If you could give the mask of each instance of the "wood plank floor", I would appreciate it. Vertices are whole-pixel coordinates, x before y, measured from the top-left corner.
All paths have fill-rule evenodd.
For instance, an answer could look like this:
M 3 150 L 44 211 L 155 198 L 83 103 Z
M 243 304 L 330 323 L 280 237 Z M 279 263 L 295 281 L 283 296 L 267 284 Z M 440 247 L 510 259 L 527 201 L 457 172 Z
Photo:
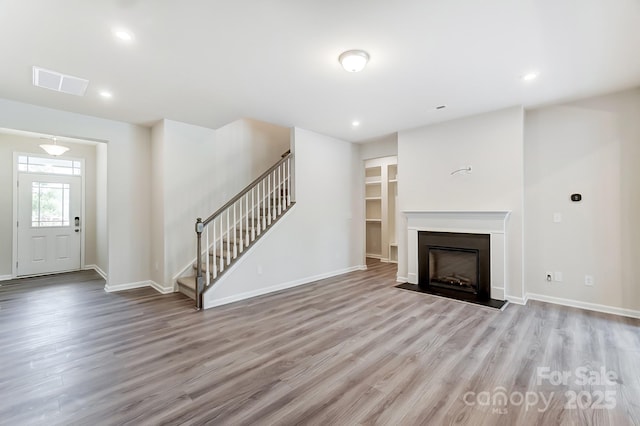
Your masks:
M 640 425 L 640 321 L 530 301 L 526 307 L 511 305 L 503 312 L 394 288 L 395 266 L 372 261 L 370 269 L 203 312 L 193 311 L 192 301 L 179 294 L 161 295 L 148 288 L 107 295 L 103 290 L 104 282 L 92 271 L 4 282 L 0 288 L 0 423 L 14 425 L 34 424 L 95 425 L 110 424 L 333 425 L 443 425 Z M 590 371 L 610 370 L 617 375 L 614 382 L 580 383 L 580 366 Z M 542 374 L 567 371 L 571 376 L 557 384 Z

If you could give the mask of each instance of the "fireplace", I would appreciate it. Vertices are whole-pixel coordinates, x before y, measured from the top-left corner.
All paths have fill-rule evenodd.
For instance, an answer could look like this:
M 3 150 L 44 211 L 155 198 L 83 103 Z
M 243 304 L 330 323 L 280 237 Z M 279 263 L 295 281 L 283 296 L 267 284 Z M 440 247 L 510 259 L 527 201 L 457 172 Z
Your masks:
M 491 278 L 490 273 L 490 234 L 419 231 L 418 236 L 418 259 L 419 275 L 418 284 L 421 289 L 433 291 L 443 290 L 455 296 L 456 292 L 465 298 L 474 296 L 480 299 L 490 299 Z

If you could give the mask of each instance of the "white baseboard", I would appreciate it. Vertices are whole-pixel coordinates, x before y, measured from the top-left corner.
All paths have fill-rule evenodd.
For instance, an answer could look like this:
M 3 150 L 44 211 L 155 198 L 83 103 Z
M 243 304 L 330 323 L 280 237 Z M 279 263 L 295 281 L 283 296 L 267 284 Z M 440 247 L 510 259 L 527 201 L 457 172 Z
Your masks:
M 409 280 L 405 277 L 397 276 L 396 278 L 396 282 L 403 283 L 409 282 L 407 281 Z
M 0 275 L 0 281 L 4 281 L 13 279 L 13 276 L 11 275 Z
M 529 293 L 527 295 L 527 300 L 533 300 L 566 306 L 588 310 L 610 314 L 640 319 L 640 311 L 630 309 L 614 307 L 586 302 L 572 300 L 537 294 Z
M 223 305 L 247 299 L 290 288 L 312 283 L 322 279 L 330 278 L 336 276 L 355 271 L 366 269 L 366 265 L 358 265 L 355 266 L 310 277 L 300 279 L 268 287 L 223 298 L 211 301 L 210 303 L 205 305 L 205 309 Z
M 107 275 L 101 268 L 94 264 L 89 264 L 91 265 L 86 265 L 81 269 L 86 270 L 93 270 L 97 272 L 106 282 L 107 280 Z
M 106 292 L 116 292 L 147 287 L 150 287 L 162 294 L 166 294 L 173 293 L 174 291 L 173 287 L 169 288 L 163 287 L 151 280 L 111 285 L 107 283 L 104 288 Z
M 176 291 L 174 287 L 175 286 L 168 287 L 164 287 L 152 280 L 149 280 L 149 283 L 150 287 L 151 287 L 157 291 L 162 294 L 168 294 L 172 293 Z
M 504 300 L 508 301 L 508 302 L 520 305 L 526 305 L 527 300 L 524 298 L 506 295 Z
M 149 280 L 144 281 L 134 282 L 129 283 L 125 283 L 113 285 L 107 283 L 104 288 L 106 292 L 115 292 L 128 290 L 141 288 L 146 287 L 150 287 L 151 285 Z

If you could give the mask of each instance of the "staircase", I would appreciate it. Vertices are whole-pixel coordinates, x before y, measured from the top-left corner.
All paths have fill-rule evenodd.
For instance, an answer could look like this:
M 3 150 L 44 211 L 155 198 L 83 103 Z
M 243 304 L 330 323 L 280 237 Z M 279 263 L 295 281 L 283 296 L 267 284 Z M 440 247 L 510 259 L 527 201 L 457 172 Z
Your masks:
M 204 221 L 198 217 L 195 226 L 197 246 L 196 259 L 193 264 L 191 275 L 180 277 L 177 281 L 179 291 L 195 300 L 197 309 L 203 308 L 203 294 L 216 283 L 230 267 L 258 241 L 295 203 L 292 197 L 293 181 L 293 156 L 289 150 L 281 156 L 280 160 Z

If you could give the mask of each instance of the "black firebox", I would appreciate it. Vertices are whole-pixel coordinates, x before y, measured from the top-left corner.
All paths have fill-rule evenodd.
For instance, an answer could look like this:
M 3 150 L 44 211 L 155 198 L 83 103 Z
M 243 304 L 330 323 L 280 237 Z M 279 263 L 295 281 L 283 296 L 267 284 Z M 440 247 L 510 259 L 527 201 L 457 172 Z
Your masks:
M 431 291 L 443 291 L 454 297 L 458 294 L 465 299 L 471 296 L 480 299 L 490 299 L 490 234 L 459 233 L 418 231 L 419 286 L 422 290 Z

